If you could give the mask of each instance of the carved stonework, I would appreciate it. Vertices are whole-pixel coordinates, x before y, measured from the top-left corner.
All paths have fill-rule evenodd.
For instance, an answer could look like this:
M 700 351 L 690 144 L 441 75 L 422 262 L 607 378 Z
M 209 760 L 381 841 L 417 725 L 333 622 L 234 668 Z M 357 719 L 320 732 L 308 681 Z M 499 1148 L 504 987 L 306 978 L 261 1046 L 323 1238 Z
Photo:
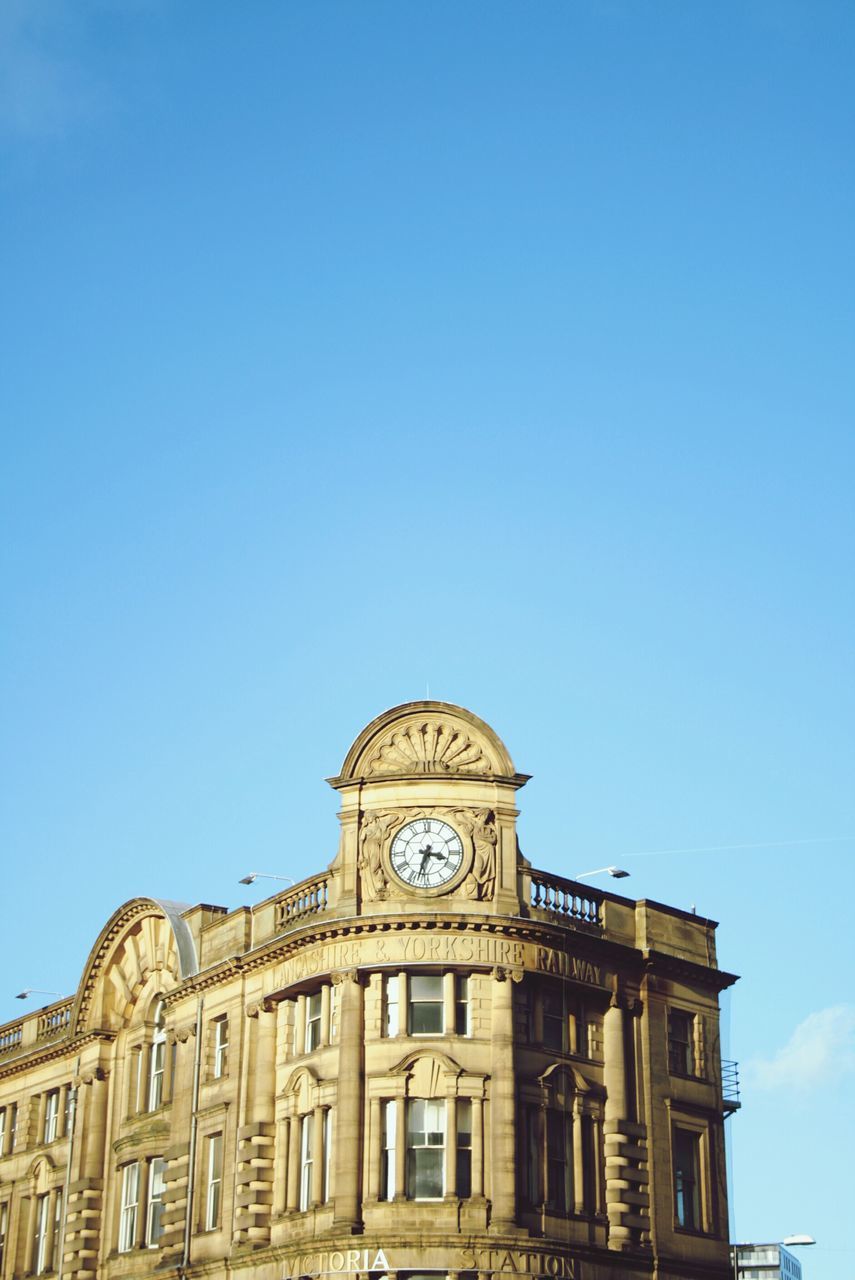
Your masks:
M 458 821 L 465 826 L 472 841 L 474 853 L 471 871 L 463 882 L 462 890 L 469 899 L 486 900 L 494 898 L 496 871 L 496 854 L 498 837 L 493 814 L 488 810 L 478 810 L 471 814 L 465 811 Z
M 358 861 L 363 899 L 368 901 L 386 898 L 388 891 L 388 881 L 382 858 L 383 849 L 390 831 L 400 820 L 400 815 L 392 812 L 382 812 L 369 815 L 361 829 L 360 850 Z
M 364 769 L 366 776 L 426 773 L 492 774 L 495 768 L 480 744 L 472 739 L 462 727 L 431 719 L 409 724 L 396 730 L 377 745 L 366 761 Z

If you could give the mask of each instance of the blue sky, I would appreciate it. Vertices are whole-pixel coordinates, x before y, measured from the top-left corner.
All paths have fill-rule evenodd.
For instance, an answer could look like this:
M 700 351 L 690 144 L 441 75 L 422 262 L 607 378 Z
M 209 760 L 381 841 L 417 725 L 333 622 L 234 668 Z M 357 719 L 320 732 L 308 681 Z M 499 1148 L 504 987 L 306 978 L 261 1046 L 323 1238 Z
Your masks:
M 743 1063 L 745 1108 L 730 1123 L 737 1238 L 771 1240 L 806 1230 L 820 1242 L 803 1256 L 807 1280 L 850 1274 L 855 1256 L 834 1191 L 848 1183 L 848 1143 L 828 1139 L 853 1130 L 853 668 L 853 67 L 855 12 L 845 2 L 516 2 L 209 4 L 193 0 L 9 0 L 0 16 L 0 196 L 2 272 L 3 848 L 10 869 L 0 1018 L 18 1017 L 23 986 L 71 991 L 104 920 L 137 893 L 237 906 L 261 895 L 236 883 L 250 869 L 302 876 L 328 863 L 336 847 L 335 796 L 325 785 L 360 727 L 386 706 L 429 695 L 464 704 L 493 724 L 532 781 L 521 795 L 522 848 L 536 866 L 571 875 L 615 860 L 633 872 L 622 888 L 719 918 L 719 962 L 743 975 L 730 1004 L 731 1055 Z

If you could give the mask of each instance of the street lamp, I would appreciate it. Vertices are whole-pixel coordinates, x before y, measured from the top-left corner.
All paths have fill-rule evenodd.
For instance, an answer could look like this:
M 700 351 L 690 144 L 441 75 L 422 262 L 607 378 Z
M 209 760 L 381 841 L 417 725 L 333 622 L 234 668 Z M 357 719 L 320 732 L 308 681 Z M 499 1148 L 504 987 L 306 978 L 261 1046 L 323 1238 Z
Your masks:
M 783 1238 L 782 1243 L 785 1247 L 816 1245 L 815 1239 L 805 1234 L 797 1234 Z
M 259 878 L 267 878 L 286 882 L 291 885 L 295 885 L 295 881 L 289 877 L 267 873 L 253 872 L 239 880 L 239 884 L 249 885 Z
M 614 866 L 605 867 L 579 874 L 573 878 L 579 880 L 606 873 L 615 878 L 626 878 L 631 874 L 627 871 Z
M 15 996 L 15 998 L 23 1000 L 27 999 L 31 994 L 46 994 L 60 997 L 62 993 L 54 991 L 45 991 L 38 989 L 28 988 Z

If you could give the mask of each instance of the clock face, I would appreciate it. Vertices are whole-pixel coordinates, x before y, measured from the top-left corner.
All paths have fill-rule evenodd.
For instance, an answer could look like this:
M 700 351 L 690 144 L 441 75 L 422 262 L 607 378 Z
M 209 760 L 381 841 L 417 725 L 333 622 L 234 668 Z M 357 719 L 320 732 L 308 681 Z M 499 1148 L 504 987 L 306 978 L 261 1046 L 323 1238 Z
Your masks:
M 460 836 L 448 823 L 436 818 L 419 818 L 404 825 L 392 841 L 390 852 L 391 865 L 398 877 L 410 885 L 427 889 L 440 887 L 452 879 L 460 869 L 463 857 L 463 846 Z

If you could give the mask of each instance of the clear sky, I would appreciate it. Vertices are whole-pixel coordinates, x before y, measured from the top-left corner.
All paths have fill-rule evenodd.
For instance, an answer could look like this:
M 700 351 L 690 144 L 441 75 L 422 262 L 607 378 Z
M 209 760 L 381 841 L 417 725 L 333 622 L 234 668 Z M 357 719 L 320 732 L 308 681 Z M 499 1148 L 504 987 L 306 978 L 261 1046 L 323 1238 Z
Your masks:
M 855 1274 L 847 1201 L 855 1120 L 853 689 L 853 298 L 855 7 L 832 0 L 516 0 L 312 0 L 234 4 L 195 0 L 7 0 L 0 12 L 2 592 L 4 947 L 0 1018 L 19 1017 L 21 987 L 73 992 L 90 946 L 113 909 L 136 894 L 237 906 L 268 891 L 236 883 L 250 869 L 301 877 L 327 864 L 336 849 L 335 795 L 325 786 L 360 727 L 387 706 L 426 695 L 464 704 L 492 723 L 531 782 L 520 796 L 522 848 L 535 866 L 570 875 L 616 861 L 632 871 L 622 888 L 718 918 L 720 964 L 743 975 L 732 996 L 730 1055 L 742 1062 L 745 1107 L 731 1122 L 736 1237 L 767 1240 L 807 1231 L 820 1243 L 802 1255 L 808 1280 Z

